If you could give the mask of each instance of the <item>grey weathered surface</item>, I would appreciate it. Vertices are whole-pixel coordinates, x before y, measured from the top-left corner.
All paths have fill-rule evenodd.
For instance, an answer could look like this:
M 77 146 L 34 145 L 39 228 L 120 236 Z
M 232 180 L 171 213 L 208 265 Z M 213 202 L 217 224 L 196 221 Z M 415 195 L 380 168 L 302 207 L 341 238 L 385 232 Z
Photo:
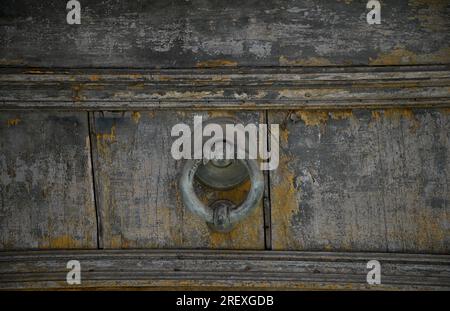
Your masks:
M 96 216 L 94 202 L 87 113 L 29 112 L 1 112 L 0 117 L 0 249 L 28 249 L 65 248 L 97 248 Z
M 181 199 L 178 186 L 183 160 L 173 160 L 170 150 L 175 137 L 171 137 L 171 127 L 178 123 L 186 123 L 192 127 L 194 112 L 168 111 L 140 111 L 142 112 L 94 113 L 92 120 L 92 132 L 94 168 L 100 223 L 100 245 L 105 248 L 196 248 L 249 249 L 264 249 L 264 232 L 262 204 L 230 233 L 224 234 L 211 231 L 203 220 L 187 210 Z M 249 183 L 229 191 L 213 191 L 198 187 L 200 197 L 206 203 L 223 198 L 228 198 L 237 204 L 243 200 L 247 192 Z M 258 124 L 262 116 L 257 112 L 229 114 L 218 112 L 202 113 L 204 118 L 227 115 L 236 116 L 245 123 L 250 122 Z
M 370 253 L 243 251 L 141 250 L 96 250 L 98 251 L 6 252 L 0 253 L 0 289 L 98 289 L 113 288 L 156 289 L 178 288 L 195 289 L 338 289 L 404 290 L 421 289 L 429 290 L 450 289 L 450 256 L 441 255 Z M 67 262 L 75 258 L 81 262 L 82 285 L 70 285 L 66 284 Z M 366 279 L 368 270 L 366 266 L 367 262 L 374 259 L 380 261 L 382 270 L 381 285 L 368 285 Z
M 388 109 L 384 110 L 314 111 L 276 112 L 269 112 L 269 122 L 282 123 L 285 128 L 281 135 L 280 168 L 271 173 L 272 244 L 274 249 L 301 250 L 364 251 L 450 253 L 450 205 L 449 201 L 450 167 L 450 115 L 448 109 L 436 110 Z
M 82 2 L 81 25 L 67 25 L 66 20 L 66 2 L 57 0 L 25 1 L 3 0 L 0 5 L 0 64 L 7 66 L 79 67 L 122 67 L 165 68 L 235 66 L 293 66 L 438 64 L 450 62 L 450 3 L 446 0 L 429 1 L 417 0 L 402 1 L 388 0 L 382 1 L 382 25 L 368 25 L 366 21 L 366 1 L 293 0 L 249 1 L 169 1 L 165 0 L 151 1 L 96 0 Z
M 162 70 L 100 69 L 24 69 L 4 68 L 0 70 L 0 109 L 45 109 L 96 110 L 109 109 L 113 110 L 171 109 L 258 109 L 328 108 L 385 107 L 450 107 L 450 67 L 446 65 L 423 66 L 351 67 L 286 68 L 183 69 Z
M 449 255 L 395 254 L 391 252 L 450 254 L 449 170 L 450 166 L 450 3 L 446 0 L 382 1 L 382 25 L 366 24 L 366 1 L 339 0 L 195 1 L 100 0 L 82 1 L 82 25 L 66 25 L 66 0 L 4 0 L 0 1 L 0 263 L 0 288 L 48 288 L 69 289 L 65 281 L 67 260 L 77 259 L 82 262 L 83 288 L 163 288 L 186 287 L 207 288 L 373 289 L 366 284 L 366 261 L 377 258 L 382 264 L 382 289 L 450 289 Z M 266 173 L 264 199 L 254 213 L 229 234 L 212 233 L 201 219 L 189 213 L 179 198 L 178 181 L 183 161 L 175 161 L 170 154 L 172 125 L 181 122 L 191 123 L 196 112 L 208 117 L 234 115 L 246 122 L 281 123 L 281 161 L 278 170 Z M 197 184 L 199 195 L 205 204 L 224 197 L 238 203 L 245 197 L 249 183 L 231 191 L 214 192 Z M 222 251 L 163 250 L 121 251 L 41 251 L 47 248 L 208 248 Z M 223 249 L 259 249 L 296 250 L 297 252 L 228 252 Z M 300 250 L 334 251 L 327 253 L 298 252 Z

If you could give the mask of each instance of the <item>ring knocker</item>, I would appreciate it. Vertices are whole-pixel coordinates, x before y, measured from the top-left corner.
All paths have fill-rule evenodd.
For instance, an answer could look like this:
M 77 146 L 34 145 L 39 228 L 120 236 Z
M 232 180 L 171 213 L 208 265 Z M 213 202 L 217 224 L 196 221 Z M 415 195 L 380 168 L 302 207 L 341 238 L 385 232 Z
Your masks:
M 185 206 L 192 212 L 205 220 L 205 221 L 212 230 L 220 232 L 230 232 L 236 224 L 248 216 L 258 205 L 263 195 L 264 187 L 264 179 L 259 167 L 259 163 L 253 159 L 210 160 L 205 164 L 204 159 L 193 159 L 187 161 L 184 166 L 180 179 L 180 190 L 182 199 Z M 233 202 L 226 200 L 218 200 L 207 206 L 199 199 L 194 190 L 194 179 L 198 180 L 202 183 L 214 189 L 222 190 L 234 188 L 250 178 L 251 186 L 246 198 L 243 202 L 236 206 Z

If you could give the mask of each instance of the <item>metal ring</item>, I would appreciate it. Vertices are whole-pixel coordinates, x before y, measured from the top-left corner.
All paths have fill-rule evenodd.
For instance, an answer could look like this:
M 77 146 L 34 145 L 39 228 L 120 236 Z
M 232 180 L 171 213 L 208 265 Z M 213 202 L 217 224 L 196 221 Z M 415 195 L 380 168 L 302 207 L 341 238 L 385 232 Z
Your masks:
M 180 189 L 183 202 L 186 207 L 192 212 L 205 220 L 213 230 L 223 232 L 228 232 L 240 221 L 250 214 L 253 209 L 256 208 L 263 195 L 264 187 L 264 180 L 263 175 L 256 160 L 248 159 L 239 159 L 236 161 L 241 161 L 248 171 L 251 183 L 251 187 L 245 200 L 234 209 L 229 206 L 221 205 L 220 208 L 212 209 L 206 206 L 198 198 L 194 190 L 194 179 L 196 171 L 203 162 L 202 158 L 194 160 L 187 160 L 182 172 L 180 179 Z

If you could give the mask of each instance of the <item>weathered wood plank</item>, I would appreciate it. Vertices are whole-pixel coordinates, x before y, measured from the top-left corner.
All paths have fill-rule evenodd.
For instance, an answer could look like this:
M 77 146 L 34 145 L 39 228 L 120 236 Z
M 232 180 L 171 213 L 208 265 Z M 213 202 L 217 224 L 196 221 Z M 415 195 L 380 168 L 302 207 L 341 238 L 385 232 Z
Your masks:
M 386 0 L 382 2 L 382 25 L 368 25 L 366 21 L 366 1 L 335 1 L 273 0 L 262 3 L 243 1 L 174 1 L 160 0 L 154 1 L 140 0 L 131 2 L 116 0 L 96 0 L 82 3 L 81 25 L 67 25 L 65 3 L 57 0 L 28 1 L 24 0 L 2 0 L 0 7 L 0 64 L 8 66 L 82 67 L 128 67 L 163 68 L 237 66 L 296 66 L 441 64 L 450 62 L 450 26 L 449 22 L 450 6 L 447 0 L 428 1 L 414 0 L 404 1 Z
M 446 65 L 434 66 L 374 67 L 289 68 L 203 69 L 181 70 L 127 70 L 95 69 L 72 70 L 44 69 L 39 70 L 23 69 L 1 69 L 0 74 L 0 109 L 60 109 L 83 110 L 108 109 L 116 110 L 165 108 L 218 109 L 271 109 L 320 108 L 393 107 L 397 106 L 416 107 L 450 107 L 450 67 Z
M 175 139 L 170 136 L 172 126 L 178 123 L 185 123 L 192 126 L 194 113 L 183 111 L 158 111 L 142 112 L 106 113 L 96 112 L 92 120 L 92 134 L 95 178 L 101 229 L 100 239 L 103 248 L 211 248 L 234 249 L 264 249 L 264 228 L 262 203 L 249 217 L 228 234 L 211 232 L 204 220 L 190 213 L 182 203 L 178 188 L 178 184 L 183 162 L 174 160 L 170 151 L 172 143 Z M 248 183 L 230 191 L 212 191 L 198 185 L 199 195 L 206 204 L 219 199 L 228 199 L 238 204 L 245 198 L 249 185 Z M 262 115 L 256 112 L 230 114 L 219 112 L 202 113 L 205 120 L 211 117 L 227 115 L 237 116 L 244 123 L 251 122 L 257 124 L 261 121 Z
M 91 163 L 87 113 L 1 112 L 0 118 L 0 249 L 93 248 L 97 248 L 97 239 L 96 216 L 93 196 Z
M 269 112 L 269 122 L 283 124 L 280 142 L 280 165 L 278 170 L 271 172 L 272 232 L 273 249 L 288 250 L 373 251 L 402 252 L 450 253 L 450 207 L 449 203 L 450 165 L 450 125 L 448 109 L 437 110 L 387 109 L 382 110 L 312 111 L 298 110 L 290 114 L 283 112 Z
M 433 255 L 378 253 L 277 252 L 273 251 L 208 251 L 166 250 L 99 250 L 95 251 L 66 251 L 0 252 L 0 289 L 91 289 L 131 287 L 136 288 L 196 288 L 209 289 L 213 288 L 308 289 L 374 289 L 378 290 L 407 289 L 422 289 L 433 290 L 450 288 L 450 256 Z M 381 263 L 381 284 L 375 286 L 366 284 L 367 262 L 374 259 Z M 81 265 L 81 285 L 70 285 L 66 283 L 67 261 L 77 259 Z

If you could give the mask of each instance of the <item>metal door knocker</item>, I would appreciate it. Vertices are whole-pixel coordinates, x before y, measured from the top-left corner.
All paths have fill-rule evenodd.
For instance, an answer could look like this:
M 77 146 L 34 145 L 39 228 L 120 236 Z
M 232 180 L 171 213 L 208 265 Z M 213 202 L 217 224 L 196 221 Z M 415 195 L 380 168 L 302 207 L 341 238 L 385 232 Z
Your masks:
M 220 232 L 228 232 L 232 230 L 236 224 L 248 216 L 258 205 L 263 195 L 264 187 L 264 179 L 257 160 L 253 159 L 215 159 L 211 160 L 199 159 L 189 159 L 185 164 L 182 171 L 179 184 L 182 199 L 185 206 L 192 212 L 205 220 L 212 230 Z M 241 204 L 237 205 L 228 200 L 218 200 L 212 203 L 208 206 L 201 202 L 194 190 L 194 178 L 213 189 L 220 190 L 228 190 L 238 186 L 250 178 L 251 186 L 246 198 Z M 224 139 L 223 144 L 231 143 Z M 221 118 L 222 125 L 225 120 Z

